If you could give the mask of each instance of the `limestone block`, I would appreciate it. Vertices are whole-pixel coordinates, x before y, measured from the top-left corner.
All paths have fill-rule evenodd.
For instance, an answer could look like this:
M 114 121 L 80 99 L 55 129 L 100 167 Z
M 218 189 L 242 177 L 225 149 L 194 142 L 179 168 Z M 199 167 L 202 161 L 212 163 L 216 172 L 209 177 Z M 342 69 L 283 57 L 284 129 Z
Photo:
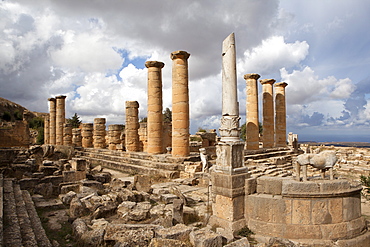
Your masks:
M 333 224 L 321 225 L 320 227 L 322 234 L 323 239 L 338 239 L 343 238 L 348 235 L 347 232 L 347 226 L 348 224 L 344 222 L 337 224 Z
M 331 224 L 332 222 L 332 216 L 329 211 L 328 204 L 328 199 L 322 199 L 324 200 L 317 199 L 319 200 L 312 200 L 312 209 L 311 216 L 312 224 L 318 225 L 325 224 Z
M 204 229 L 198 229 L 200 230 L 195 230 L 191 232 L 189 236 L 190 242 L 194 247 L 221 247 L 222 245 L 222 236 L 212 231 Z
M 282 191 L 282 181 L 284 180 L 283 178 L 275 177 L 262 176 L 257 179 L 257 193 L 262 193 L 276 195 L 281 195 Z
M 313 182 L 302 182 L 290 180 L 283 180 L 282 187 L 282 194 L 285 195 L 295 194 L 310 193 L 310 194 L 315 193 L 320 193 L 320 187 L 317 183 Z
M 193 228 L 189 226 L 187 226 L 183 224 L 178 224 L 174 226 L 169 228 L 159 229 L 155 230 L 155 237 L 158 238 L 169 239 L 173 239 L 182 241 L 186 241 L 189 239 L 189 235 Z
M 61 194 L 66 194 L 70 192 L 79 193 L 80 191 L 80 185 L 78 184 L 69 184 L 71 185 L 67 185 L 61 186 Z
M 330 198 L 328 201 L 328 207 L 329 215 L 330 213 L 332 219 L 332 223 L 339 223 L 343 221 L 343 198 L 339 198 Z
M 85 159 L 74 158 L 70 161 L 72 168 L 76 171 L 86 171 L 87 169 L 87 163 Z
M 306 225 L 311 224 L 311 202 L 310 200 L 298 199 L 293 199 L 292 202 L 292 224 L 301 224 Z
M 255 193 L 256 193 L 257 187 L 257 182 L 256 178 L 248 178 L 246 179 L 245 180 L 245 194 L 248 195 Z
M 77 172 L 73 170 L 71 171 L 64 171 L 62 172 L 63 176 L 63 182 L 72 182 L 77 181 L 76 178 L 75 173 Z
M 292 224 L 290 225 L 286 225 L 285 233 L 282 237 L 289 239 L 322 239 L 322 233 L 319 225 L 314 225 L 296 224 Z
M 178 240 L 170 239 L 153 238 L 150 243 L 149 246 L 150 247 L 161 247 L 165 246 L 178 247 L 188 247 L 186 246 L 188 245 L 183 242 Z
M 184 204 L 183 200 L 179 199 L 174 199 L 173 204 L 173 214 L 172 212 L 173 219 L 173 223 L 174 225 L 179 224 L 183 224 L 184 222 L 184 216 L 183 212 Z
M 351 186 L 350 183 L 346 180 L 325 180 L 318 182 L 318 183 L 320 187 L 320 192 L 324 193 L 333 192 L 339 192 L 347 190 L 349 190 Z
M 216 195 L 215 198 L 215 203 L 212 204 L 213 215 L 217 215 L 217 217 L 233 222 L 242 219 L 244 216 L 244 196 L 240 196 L 232 198 L 220 195 Z
M 351 220 L 359 218 L 361 215 L 361 196 L 362 195 L 358 194 L 350 197 L 344 197 L 343 200 L 343 220 L 346 221 L 351 221 Z
M 248 238 L 244 237 L 245 238 L 242 238 L 226 245 L 223 247 L 250 247 L 250 244 Z
M 223 195 L 223 196 L 234 197 L 242 195 L 244 195 L 245 191 L 244 187 L 245 183 L 245 179 L 249 176 L 249 174 L 243 173 L 241 174 L 231 175 L 219 172 L 215 172 L 213 173 L 212 174 L 212 189 L 213 193 Z
M 250 219 L 248 222 L 248 227 L 256 234 L 258 234 L 270 236 L 283 236 L 285 232 L 286 226 L 286 225 L 274 223 L 270 223 L 261 221 L 254 219 Z
M 143 191 L 149 193 L 151 190 L 152 192 L 151 184 L 152 186 L 151 178 L 147 175 L 135 175 L 134 178 L 134 187 L 139 191 Z

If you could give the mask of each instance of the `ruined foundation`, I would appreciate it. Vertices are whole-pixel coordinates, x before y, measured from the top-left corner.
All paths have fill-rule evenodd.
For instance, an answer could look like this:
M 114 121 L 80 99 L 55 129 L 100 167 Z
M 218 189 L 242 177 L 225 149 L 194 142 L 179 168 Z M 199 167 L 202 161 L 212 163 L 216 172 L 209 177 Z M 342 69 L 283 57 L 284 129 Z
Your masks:
M 260 240 L 265 241 L 272 237 L 287 239 L 300 244 L 309 244 L 309 246 L 370 246 L 370 234 L 367 230 L 365 219 L 361 215 L 361 185 L 352 185 L 346 180 L 313 180 L 306 182 L 299 182 L 289 178 L 265 177 L 261 177 L 257 179 L 246 179 L 245 216 L 249 229 L 255 233 Z

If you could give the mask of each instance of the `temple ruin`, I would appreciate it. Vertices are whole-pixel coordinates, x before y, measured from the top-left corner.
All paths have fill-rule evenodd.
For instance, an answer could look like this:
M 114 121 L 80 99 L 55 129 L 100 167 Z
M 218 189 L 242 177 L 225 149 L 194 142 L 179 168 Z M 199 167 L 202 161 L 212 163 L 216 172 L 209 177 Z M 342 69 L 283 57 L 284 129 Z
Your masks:
M 146 61 L 147 75 L 147 121 L 139 122 L 139 101 L 126 101 L 121 123 L 107 125 L 109 119 L 95 118 L 93 123 L 81 123 L 78 128 L 73 128 L 65 118 L 66 96 L 61 95 L 48 99 L 49 111 L 44 118 L 44 145 L 33 145 L 26 148 L 21 145 L 0 149 L 1 166 L 0 183 L 0 246 L 56 246 L 55 242 L 47 236 L 36 210 L 44 217 L 57 218 L 72 222 L 73 236 L 64 236 L 64 240 L 88 246 L 166 246 L 370 246 L 370 234 L 367 228 L 368 221 L 362 214 L 362 207 L 370 196 L 358 182 L 359 175 L 369 175 L 370 154 L 369 150 L 360 150 L 359 154 L 351 150 L 332 147 L 315 147 L 317 152 L 309 154 L 302 178 L 297 161 L 302 153 L 309 153 L 311 148 L 307 145 L 298 145 L 298 135 L 291 133 L 287 135 L 286 120 L 286 83 L 270 79 L 262 79 L 258 73 L 248 73 L 244 75 L 246 90 L 246 142 L 240 139 L 240 116 L 237 92 L 236 50 L 235 37 L 233 32 L 222 42 L 222 112 L 218 137 L 216 130 L 199 130 L 194 136 L 189 133 L 189 114 L 188 61 L 190 53 L 180 50 L 171 53 L 172 67 L 172 122 L 165 122 L 163 118 L 162 69 L 165 63 L 158 61 Z M 311 166 L 323 151 L 331 150 L 335 157 L 330 176 L 321 175 Z M 261 85 L 262 107 L 258 105 L 258 79 Z M 261 110 L 263 133 L 259 129 L 259 114 Z M 348 180 L 348 173 L 356 178 Z M 7 131 L 15 136 L 16 132 Z M 1 129 L 0 136 L 5 136 Z

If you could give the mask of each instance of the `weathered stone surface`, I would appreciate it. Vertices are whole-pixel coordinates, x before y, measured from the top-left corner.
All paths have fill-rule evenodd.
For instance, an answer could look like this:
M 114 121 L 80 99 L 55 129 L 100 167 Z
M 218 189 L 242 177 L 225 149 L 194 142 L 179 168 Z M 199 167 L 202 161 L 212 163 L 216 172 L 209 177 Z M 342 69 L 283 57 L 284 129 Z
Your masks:
M 72 199 L 76 197 L 77 195 L 77 193 L 73 191 L 69 191 L 67 194 L 63 195 L 61 199 L 63 203 L 63 204 L 68 205 L 71 203 Z
M 183 211 L 184 204 L 183 200 L 179 199 L 174 199 L 173 204 L 173 212 L 172 217 L 173 215 L 173 225 L 179 224 L 183 224 L 184 222 L 183 216 L 184 218 Z
M 177 247 L 187 247 L 190 246 L 181 241 L 172 239 L 165 239 L 157 238 L 153 238 L 150 243 L 149 246 L 150 247 L 162 247 L 166 246 Z
M 222 246 L 222 236 L 212 231 L 204 229 L 198 229 L 200 230 L 195 230 L 190 233 L 189 238 L 191 244 L 196 247 L 215 247 Z
M 136 204 L 136 202 L 126 201 L 125 201 L 118 205 L 117 209 L 117 213 L 119 217 L 127 222 L 130 218 L 129 219 L 129 214 Z
M 78 184 L 68 184 L 70 185 L 65 185 L 61 186 L 60 191 L 61 194 L 65 194 L 69 192 L 73 192 L 78 193 L 80 192 L 80 185 Z
M 72 230 L 75 237 L 81 238 L 81 237 L 84 233 L 88 231 L 88 229 L 87 225 L 84 220 L 80 219 L 82 218 L 77 218 L 77 219 L 73 221 L 72 226 Z
M 37 185 L 36 185 L 34 189 L 34 193 L 37 194 L 39 194 L 46 198 L 48 198 L 52 197 L 53 193 L 53 187 L 52 183 L 41 183 Z
M 148 193 L 152 191 L 153 189 L 151 187 L 152 184 L 151 179 L 148 175 L 135 175 L 134 178 L 134 187 L 139 191 L 143 191 Z
M 243 238 L 242 238 L 226 245 L 224 246 L 227 247 L 250 247 L 250 244 L 247 238 L 245 237 Z
M 85 206 L 78 197 L 75 197 L 71 200 L 70 205 L 69 214 L 71 218 L 77 218 L 83 216 L 87 213 L 87 210 Z
M 157 238 L 172 239 L 183 241 L 187 241 L 189 237 L 189 235 L 193 228 L 185 225 L 183 224 L 177 224 L 177 225 L 172 227 L 163 229 L 159 229 L 155 231 L 155 235 Z

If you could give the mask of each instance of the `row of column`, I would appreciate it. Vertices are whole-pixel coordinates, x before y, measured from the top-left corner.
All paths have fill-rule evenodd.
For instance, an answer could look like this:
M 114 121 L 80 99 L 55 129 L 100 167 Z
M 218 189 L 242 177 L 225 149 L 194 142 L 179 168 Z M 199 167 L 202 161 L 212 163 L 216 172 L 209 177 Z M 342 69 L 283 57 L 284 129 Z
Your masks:
M 189 139 L 190 134 L 189 131 L 190 122 L 189 115 L 189 101 L 188 78 L 188 59 L 190 54 L 185 51 L 176 51 L 170 54 L 173 61 L 172 72 L 172 156 L 187 156 L 190 154 Z M 161 71 L 164 66 L 164 62 L 154 61 L 148 61 L 144 64 L 148 69 L 148 92 L 147 125 L 148 138 L 147 141 L 147 152 L 151 154 L 159 154 L 164 152 L 163 141 L 163 117 L 162 112 L 163 108 L 162 89 L 162 73 Z M 127 151 L 138 151 L 139 146 L 138 125 L 135 121 L 138 119 L 138 103 L 135 101 L 126 101 L 126 147 Z
M 46 144 L 59 145 L 63 145 L 65 117 L 65 100 L 66 96 L 63 95 L 48 99 L 49 103 L 49 117 L 45 119 L 44 132 L 44 139 Z
M 275 89 L 275 100 L 273 97 L 273 85 L 276 81 L 273 79 L 264 79 L 259 82 L 262 84 L 263 110 L 262 114 L 263 118 L 263 133 L 262 138 L 263 148 L 280 147 L 286 146 L 286 111 L 285 88 L 288 84 L 284 82 L 277 83 L 274 85 Z M 246 105 L 246 150 L 257 150 L 259 147 L 259 127 L 258 104 L 258 90 L 257 81 L 260 77 L 260 75 L 253 73 L 251 74 L 247 74 L 243 77 L 246 81 L 246 89 L 247 98 Z M 275 107 L 273 106 L 275 101 Z

